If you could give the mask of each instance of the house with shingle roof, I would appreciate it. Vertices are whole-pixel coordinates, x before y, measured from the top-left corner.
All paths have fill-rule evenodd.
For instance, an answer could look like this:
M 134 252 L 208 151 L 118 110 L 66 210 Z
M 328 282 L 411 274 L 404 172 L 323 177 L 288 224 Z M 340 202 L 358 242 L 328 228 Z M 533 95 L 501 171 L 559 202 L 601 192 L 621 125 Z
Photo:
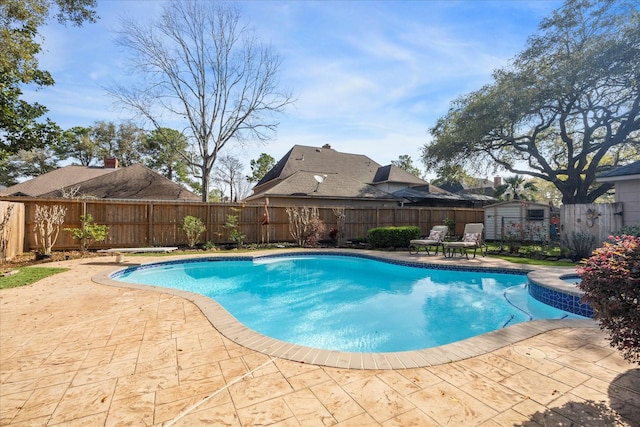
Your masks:
M 185 200 L 200 201 L 201 197 L 141 164 L 135 164 L 128 167 L 119 168 L 116 159 L 105 159 L 105 167 L 92 167 L 73 165 L 63 167 L 10 187 L 0 190 L 0 197 L 18 196 L 22 197 L 59 198 L 67 194 L 74 194 L 74 197 L 83 197 L 103 199 L 164 200 Z
M 640 193 L 638 190 L 640 187 L 640 160 L 628 165 L 615 168 L 599 175 L 596 179 L 599 182 L 607 182 L 614 183 L 615 199 L 615 203 L 622 203 L 622 225 L 640 225 Z
M 440 189 L 394 165 L 383 166 L 364 155 L 339 152 L 327 144 L 322 147 L 296 145 L 253 187 L 253 193 L 244 202 L 265 203 L 268 198 L 270 204 L 294 206 L 341 206 L 364 207 L 396 206 L 411 204 L 417 204 L 433 206 L 447 206 L 472 207 L 476 202 L 465 196 L 457 196 Z M 411 197 L 405 197 L 406 189 L 415 189 Z

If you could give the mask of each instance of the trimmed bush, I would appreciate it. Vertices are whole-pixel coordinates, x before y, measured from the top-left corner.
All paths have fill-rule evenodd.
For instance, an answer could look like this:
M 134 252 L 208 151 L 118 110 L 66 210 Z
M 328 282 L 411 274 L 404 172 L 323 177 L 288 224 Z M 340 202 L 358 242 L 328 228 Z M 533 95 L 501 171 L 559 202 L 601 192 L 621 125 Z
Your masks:
M 599 248 L 595 249 L 593 254 L 578 271 L 582 281 L 579 286 L 585 293 L 583 300 L 593 308 L 595 318 L 599 323 L 601 328 L 608 331 L 611 341 L 611 346 L 621 351 L 623 357 L 629 361 L 640 364 L 640 237 L 625 235 L 623 236 L 613 236 Z
M 420 238 L 421 234 L 420 228 L 416 226 L 405 226 L 403 227 L 379 227 L 369 230 L 367 240 L 370 247 L 374 249 L 377 248 L 385 248 L 408 247 L 410 243 L 410 240 Z
M 640 225 L 634 225 L 636 224 L 632 225 L 625 226 L 621 229 L 617 231 L 612 233 L 615 236 L 629 235 L 632 236 L 640 237 Z

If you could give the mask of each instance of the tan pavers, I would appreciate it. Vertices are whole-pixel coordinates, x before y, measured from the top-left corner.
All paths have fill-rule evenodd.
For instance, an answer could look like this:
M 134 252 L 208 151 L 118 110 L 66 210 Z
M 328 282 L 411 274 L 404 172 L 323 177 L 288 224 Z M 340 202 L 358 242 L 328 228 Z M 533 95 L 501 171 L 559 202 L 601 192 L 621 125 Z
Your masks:
M 533 336 L 514 329 L 487 337 L 486 347 L 494 350 L 482 355 L 476 351 L 485 344 L 466 346 L 462 343 L 432 351 L 362 355 L 285 346 L 276 341 L 247 337 L 257 345 L 275 346 L 306 362 L 301 363 L 257 352 L 232 341 L 216 330 L 198 306 L 181 296 L 149 290 L 100 285 L 90 281 L 95 274 L 113 270 L 113 265 L 95 259 L 64 262 L 72 270 L 23 288 L 0 291 L 0 425 L 15 426 L 133 425 L 178 426 L 208 425 L 237 426 L 259 425 L 278 426 L 399 426 L 480 425 L 488 427 L 522 425 L 640 425 L 640 371 L 610 348 L 605 334 L 595 328 L 565 328 L 550 330 L 543 324 Z M 498 265 L 496 260 L 476 258 L 469 265 Z M 330 360 L 344 369 L 309 364 Z M 416 259 L 400 252 L 388 255 L 400 259 Z M 211 313 L 223 313 L 212 303 Z M 435 261 L 437 257 L 420 257 L 427 262 Z M 347 369 L 354 364 L 367 369 Z M 404 366 L 410 369 L 388 369 L 393 366 Z M 154 259 L 135 257 L 136 262 Z

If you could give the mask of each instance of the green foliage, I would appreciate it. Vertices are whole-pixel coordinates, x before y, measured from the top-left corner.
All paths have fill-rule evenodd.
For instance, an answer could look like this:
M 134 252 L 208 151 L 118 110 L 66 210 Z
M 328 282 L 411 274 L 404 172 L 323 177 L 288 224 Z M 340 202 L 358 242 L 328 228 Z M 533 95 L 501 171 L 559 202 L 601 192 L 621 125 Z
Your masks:
M 455 228 L 456 222 L 454 219 L 446 218 L 443 220 L 443 224 L 447 226 L 449 229 L 449 235 L 454 235 L 455 233 Z
M 258 159 L 252 159 L 250 162 L 250 166 L 252 173 L 250 176 L 247 176 L 247 180 L 251 183 L 256 183 L 260 181 L 273 167 L 276 163 L 275 159 L 267 153 L 262 153 Z
M 537 189 L 534 182 L 528 181 L 521 175 L 514 175 L 516 176 L 506 178 L 504 183 L 496 188 L 494 196 L 495 197 L 502 201 L 515 200 L 535 201 L 534 193 L 536 193 Z
M 18 273 L 9 275 L 0 279 L 0 289 L 6 289 L 29 285 L 37 281 L 58 273 L 70 270 L 67 268 L 57 268 L 35 267 L 24 267 L 18 269 Z
M 180 227 L 181 227 L 185 234 L 187 239 L 187 243 L 189 247 L 193 248 L 197 245 L 202 234 L 206 231 L 206 227 L 201 219 L 193 216 L 185 216 Z
M 81 228 L 65 228 L 65 230 L 71 233 L 72 237 L 80 242 L 82 252 L 84 253 L 89 246 L 96 242 L 101 242 L 105 240 L 108 234 L 108 226 L 95 224 L 91 214 L 80 216 Z
M 1 0 L 0 5 L 0 77 L 0 164 L 4 163 L 9 155 L 21 151 L 57 143 L 61 135 L 61 131 L 50 119 L 40 120 L 47 111 L 46 107 L 37 103 L 30 103 L 22 99 L 22 86 L 31 85 L 40 88 L 53 85 L 54 81 L 49 72 L 40 69 L 38 60 L 41 53 L 38 30 L 43 25 L 53 16 L 61 23 L 69 21 L 76 25 L 80 25 L 85 21 L 94 22 L 96 18 L 94 10 L 96 6 L 95 0 L 54 0 Z M 57 5 L 57 13 L 52 13 Z
M 620 236 L 627 235 L 631 236 L 640 237 L 640 225 L 634 224 L 635 225 L 631 225 L 625 226 L 621 229 L 611 234 L 614 236 Z
M 229 235 L 228 236 L 229 240 L 235 243 L 238 247 L 242 246 L 244 240 L 246 236 L 239 230 L 239 215 L 228 214 L 226 218 L 227 218 L 223 228 L 228 231 Z M 232 208 L 232 210 L 237 211 L 237 208 Z
M 454 101 L 447 115 L 439 119 L 431 131 L 433 140 L 422 148 L 423 161 L 429 169 L 449 164 L 465 165 L 468 169 L 482 170 L 499 167 L 513 173 L 538 177 L 551 183 L 561 192 L 563 204 L 591 203 L 611 189 L 612 183 L 596 181 L 596 176 L 607 168 L 636 159 L 620 155 L 637 138 L 640 119 L 640 83 L 637 66 L 640 62 L 640 13 L 636 2 L 617 0 L 602 2 L 586 0 L 568 1 L 541 23 L 539 31 L 528 39 L 526 48 L 507 67 L 494 72 L 492 83 Z
M 585 293 L 583 300 L 593 308 L 595 318 L 600 323 L 600 327 L 608 331 L 611 339 L 611 346 L 617 348 L 628 361 L 640 364 L 640 238 L 633 236 L 617 236 L 612 241 L 604 243 L 602 247 L 596 249 L 593 254 L 578 271 L 582 281 L 579 286 Z
M 187 164 L 189 142 L 184 134 L 176 130 L 168 128 L 155 129 L 146 136 L 143 145 L 144 146 L 143 163 L 148 167 L 158 172 L 167 178 L 173 181 L 189 185 L 190 183 L 188 162 Z
M 369 245 L 372 249 L 379 248 L 385 248 L 408 247 L 410 243 L 410 240 L 420 238 L 421 234 L 421 229 L 416 226 L 405 226 L 403 227 L 378 227 L 369 230 L 367 240 Z
M 420 178 L 422 177 L 422 172 L 418 168 L 413 165 L 413 161 L 409 155 L 400 155 L 397 161 L 392 160 L 391 163 L 396 166 L 417 177 Z

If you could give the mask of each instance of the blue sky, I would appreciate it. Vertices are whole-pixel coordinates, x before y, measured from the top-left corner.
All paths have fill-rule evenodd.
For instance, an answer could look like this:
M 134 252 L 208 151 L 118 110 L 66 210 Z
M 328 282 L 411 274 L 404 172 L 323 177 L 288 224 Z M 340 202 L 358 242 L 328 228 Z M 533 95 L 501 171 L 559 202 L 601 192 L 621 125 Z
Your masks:
M 295 144 L 321 146 L 328 143 L 337 151 L 367 155 L 384 166 L 404 154 L 410 155 L 421 170 L 420 149 L 429 139 L 429 129 L 448 111 L 451 101 L 491 82 L 491 71 L 504 66 L 525 47 L 527 37 L 535 32 L 541 20 L 561 5 L 560 1 L 537 0 L 533 1 L 434 1 L 239 1 L 243 18 L 253 26 L 261 39 L 274 47 L 283 60 L 280 77 L 282 86 L 291 90 L 297 100 L 281 117 L 276 138 L 267 144 L 228 147 L 225 153 L 238 156 L 248 167 L 249 161 L 266 152 L 278 160 Z M 161 11 L 162 1 L 98 0 L 99 22 L 78 28 L 51 24 L 42 29 L 44 51 L 40 61 L 42 68 L 52 72 L 56 85 L 35 92 L 26 87 L 26 97 L 44 104 L 50 109 L 49 116 L 62 127 L 89 126 L 99 120 L 119 122 L 132 117 L 116 107 L 104 87 L 127 78 L 127 53 L 113 41 L 122 15 L 148 21 Z

